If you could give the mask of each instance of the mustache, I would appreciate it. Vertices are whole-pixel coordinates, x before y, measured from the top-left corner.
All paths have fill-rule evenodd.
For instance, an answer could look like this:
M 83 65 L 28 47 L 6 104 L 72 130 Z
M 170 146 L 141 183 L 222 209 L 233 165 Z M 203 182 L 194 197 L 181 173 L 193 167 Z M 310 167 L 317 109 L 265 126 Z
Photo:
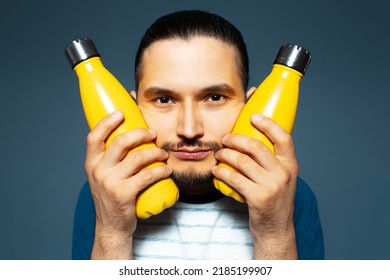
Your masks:
M 218 142 L 212 141 L 202 141 L 198 139 L 191 139 L 183 138 L 182 140 L 176 143 L 171 142 L 167 142 L 162 145 L 162 149 L 167 150 L 165 151 L 172 150 L 178 150 L 184 148 L 197 148 L 207 150 L 212 150 L 216 152 L 222 148 L 222 144 L 221 146 Z

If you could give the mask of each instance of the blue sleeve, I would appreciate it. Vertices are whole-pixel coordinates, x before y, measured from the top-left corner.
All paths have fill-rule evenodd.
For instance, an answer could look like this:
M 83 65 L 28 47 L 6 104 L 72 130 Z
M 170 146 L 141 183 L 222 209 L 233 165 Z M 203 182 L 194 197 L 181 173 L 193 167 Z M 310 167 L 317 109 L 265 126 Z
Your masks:
M 314 193 L 306 183 L 300 178 L 298 178 L 296 194 L 295 199 L 294 220 L 296 235 L 296 239 L 299 259 L 304 260 L 321 260 L 325 258 L 323 234 L 320 219 L 316 197 Z
M 73 234 L 72 255 L 72 259 L 77 260 L 83 260 L 90 259 L 91 254 L 93 245 L 94 238 L 95 224 L 95 209 L 94 204 L 88 183 L 85 183 L 80 192 L 75 211 L 74 220 Z

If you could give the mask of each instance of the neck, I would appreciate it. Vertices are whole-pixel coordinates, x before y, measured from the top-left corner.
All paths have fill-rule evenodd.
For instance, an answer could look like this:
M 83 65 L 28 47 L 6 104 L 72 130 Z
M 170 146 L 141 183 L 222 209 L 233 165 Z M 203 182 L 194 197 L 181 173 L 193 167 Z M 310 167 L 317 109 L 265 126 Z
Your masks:
M 219 191 L 215 189 L 211 192 L 206 194 L 197 194 L 199 195 L 192 194 L 188 194 L 181 192 L 180 193 L 179 197 L 179 201 L 186 203 L 193 204 L 200 204 L 213 202 L 218 200 L 222 198 L 223 194 Z

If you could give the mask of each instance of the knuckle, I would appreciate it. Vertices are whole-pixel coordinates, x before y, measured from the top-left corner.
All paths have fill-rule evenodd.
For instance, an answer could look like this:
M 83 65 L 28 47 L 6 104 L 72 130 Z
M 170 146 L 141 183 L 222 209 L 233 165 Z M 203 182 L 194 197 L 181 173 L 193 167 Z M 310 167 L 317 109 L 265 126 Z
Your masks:
M 294 166 L 294 174 L 297 176 L 299 173 L 300 168 L 298 163 L 297 162 Z
M 137 138 L 142 139 L 148 139 L 150 138 L 150 134 L 146 128 L 137 128 L 133 130 L 132 131 L 132 132 Z
M 295 177 L 299 174 L 299 166 L 297 162 L 295 162 L 291 165 L 290 170 L 291 170 L 291 174 Z
M 232 185 L 233 186 L 239 188 L 241 187 L 242 183 L 242 181 L 239 174 L 236 172 L 231 172 L 229 176 L 229 179 Z
M 140 176 L 142 180 L 142 182 L 148 184 L 152 182 L 153 178 L 154 178 L 153 173 L 151 169 L 145 169 L 140 172 Z
M 237 164 L 240 169 L 244 170 L 253 168 L 254 164 L 253 165 L 253 160 L 247 156 L 241 155 L 237 158 Z
M 107 190 L 109 190 L 111 185 L 111 182 L 110 177 L 104 176 L 106 177 L 103 177 L 100 181 L 102 186 Z
M 150 139 L 150 134 L 146 129 L 142 128 L 138 128 L 133 130 L 120 134 L 114 138 L 112 144 L 119 147 L 123 149 L 128 148 L 132 148 L 136 147 L 144 142 L 149 141 Z
M 92 165 L 90 161 L 86 160 L 84 163 L 84 171 L 85 169 L 86 173 L 90 173 L 91 169 L 92 169 Z
M 256 151 L 263 150 L 265 147 L 263 143 L 261 141 L 254 139 L 252 139 L 252 138 L 248 140 L 248 146 L 249 150 L 253 152 L 254 151 Z
M 281 180 L 281 185 L 283 186 L 288 182 L 290 181 L 291 177 L 290 172 L 284 169 L 282 169 L 282 170 L 279 174 L 280 182 Z
M 90 131 L 87 136 L 86 141 L 86 142 L 88 146 L 91 145 L 92 145 L 98 142 L 98 140 L 96 136 L 94 135 L 96 134 L 92 132 L 94 131 Z
M 125 134 L 121 134 L 117 136 L 116 136 L 113 140 L 114 145 L 119 147 L 122 148 L 126 146 L 127 145 L 126 136 Z
M 127 162 L 131 165 L 138 165 L 144 161 L 144 156 L 142 152 L 143 151 L 132 151 L 128 157 L 128 158 Z
M 294 145 L 292 136 L 290 134 L 286 133 L 285 133 L 281 136 L 280 137 L 279 142 L 284 145 L 287 146 L 292 146 Z
M 96 182 L 102 182 L 102 183 L 106 181 L 106 177 L 104 176 L 102 170 L 101 172 L 101 168 L 97 167 L 98 168 L 95 168 L 90 172 L 93 180 Z

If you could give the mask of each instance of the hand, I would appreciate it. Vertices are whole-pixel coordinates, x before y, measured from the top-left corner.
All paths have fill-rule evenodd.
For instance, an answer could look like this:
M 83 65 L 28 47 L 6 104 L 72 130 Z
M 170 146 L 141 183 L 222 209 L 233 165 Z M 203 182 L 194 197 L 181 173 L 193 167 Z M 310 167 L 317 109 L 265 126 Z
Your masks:
M 164 165 L 142 170 L 145 167 L 153 162 L 167 160 L 168 154 L 158 147 L 130 152 L 128 151 L 144 143 L 153 141 L 156 137 L 156 133 L 152 130 L 142 129 L 137 129 L 116 136 L 106 149 L 105 141 L 111 133 L 123 120 L 123 113 L 115 112 L 100 121 L 87 137 L 87 142 L 85 168 L 95 205 L 96 215 L 96 224 L 94 245 L 91 258 L 132 258 L 132 237 L 136 227 L 136 221 L 135 204 L 138 193 L 151 184 L 170 175 L 172 171 L 169 166 Z
M 294 202 L 298 172 L 298 164 L 296 159 L 292 137 L 276 123 L 270 119 L 261 115 L 253 115 L 251 119 L 253 125 L 260 131 L 267 136 L 274 145 L 275 155 L 259 140 L 238 134 L 230 134 L 224 137 L 222 141 L 226 148 L 220 150 L 216 155 L 217 159 L 235 168 L 237 172 L 218 166 L 214 168 L 213 173 L 217 178 L 222 180 L 234 188 L 245 197 L 249 211 L 249 225 L 254 239 L 255 249 L 254 258 L 283 259 L 297 258 L 295 231 L 293 222 Z

